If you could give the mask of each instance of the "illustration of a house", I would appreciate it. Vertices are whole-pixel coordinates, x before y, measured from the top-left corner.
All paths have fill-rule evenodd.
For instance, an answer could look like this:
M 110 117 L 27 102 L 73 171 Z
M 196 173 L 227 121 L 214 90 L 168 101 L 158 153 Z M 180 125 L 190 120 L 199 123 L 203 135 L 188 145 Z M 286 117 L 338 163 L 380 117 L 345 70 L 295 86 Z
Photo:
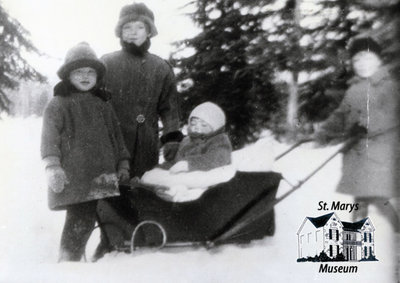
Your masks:
M 368 217 L 359 221 L 353 223 L 341 221 L 336 214 L 333 212 L 314 218 L 310 217 L 306 217 L 300 227 L 297 233 L 298 237 L 298 258 L 304 258 L 318 256 L 323 250 L 327 256 L 331 258 L 336 258 L 341 252 L 344 256 L 345 260 L 350 261 L 357 261 L 375 256 L 374 233 L 375 229 L 371 221 Z

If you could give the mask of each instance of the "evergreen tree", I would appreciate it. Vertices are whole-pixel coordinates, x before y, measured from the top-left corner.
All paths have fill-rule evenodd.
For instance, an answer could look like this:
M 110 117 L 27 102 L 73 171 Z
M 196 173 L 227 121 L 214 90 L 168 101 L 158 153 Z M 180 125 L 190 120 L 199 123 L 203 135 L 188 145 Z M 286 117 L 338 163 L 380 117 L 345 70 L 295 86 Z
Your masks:
M 211 100 L 221 105 L 227 113 L 228 119 L 227 127 L 236 147 L 257 137 L 258 130 L 268 127 L 278 134 L 284 134 L 289 131 L 303 132 L 305 126 L 326 119 L 339 104 L 348 86 L 347 83 L 351 75 L 346 49 L 350 40 L 361 35 L 372 35 L 379 38 L 389 58 L 399 58 L 398 53 L 399 45 L 393 39 L 398 30 L 394 28 L 398 17 L 395 0 L 384 0 L 385 4 L 380 5 L 374 0 L 367 1 L 323 0 L 308 1 L 300 0 L 256 0 L 195 0 L 196 11 L 190 16 L 203 32 L 192 38 L 178 43 L 178 50 L 191 48 L 193 55 L 179 58 L 179 51 L 174 56 L 175 64 L 179 71 L 177 80 L 182 83 L 183 107 L 186 114 L 197 104 L 205 100 Z M 286 77 L 286 83 L 275 78 Z
M 297 126 L 302 127 L 302 122 L 312 122 L 324 120 L 339 104 L 347 87 L 348 79 L 353 75 L 349 70 L 349 60 L 346 49 L 350 41 L 356 37 L 370 35 L 379 38 L 387 52 L 389 60 L 398 57 L 396 49 L 397 41 L 392 40 L 396 37 L 399 9 L 395 8 L 394 0 L 389 0 L 381 2 L 372 0 L 366 2 L 362 1 L 352 2 L 341 0 L 324 1 L 320 0 L 310 1 L 294 0 L 280 1 L 285 4 L 275 9 L 275 13 L 267 19 L 266 34 L 259 43 L 259 62 L 269 62 L 277 72 L 289 74 L 288 84 L 286 88 L 287 98 L 283 103 L 287 105 L 294 101 L 297 112 L 292 119 L 297 118 Z M 288 107 L 281 107 L 280 112 L 288 113 Z M 382 2 L 391 2 L 391 6 L 387 3 Z M 281 120 L 277 124 L 282 125 Z
M 207 0 L 199 0 L 195 2 L 196 10 L 191 16 L 194 21 L 203 31 L 193 38 L 177 43 L 178 49 L 185 49 L 190 48 L 195 51 L 193 55 L 185 57 L 179 57 L 179 51 L 173 56 L 175 66 L 179 69 L 178 82 L 189 82 L 182 91 L 183 101 L 182 109 L 186 118 L 195 105 L 208 100 L 215 102 L 223 108 L 227 116 L 227 130 L 230 135 L 235 148 L 239 147 L 257 137 L 260 121 L 268 119 L 268 113 L 272 113 L 277 104 L 277 98 L 271 83 L 269 75 L 265 76 L 266 72 L 262 69 L 257 68 L 249 54 L 249 46 L 263 35 L 261 25 L 264 16 L 260 13 L 243 13 L 244 9 L 249 7 L 246 1 L 225 0 L 221 1 Z
M 33 68 L 21 55 L 22 52 L 31 52 L 39 54 L 39 52 L 28 38 L 29 34 L 27 30 L 23 28 L 19 22 L 8 15 L 4 8 L 0 5 L 0 111 L 2 110 L 9 111 L 10 101 L 7 95 L 7 90 L 12 90 L 18 88 L 20 79 L 44 82 L 46 78 Z

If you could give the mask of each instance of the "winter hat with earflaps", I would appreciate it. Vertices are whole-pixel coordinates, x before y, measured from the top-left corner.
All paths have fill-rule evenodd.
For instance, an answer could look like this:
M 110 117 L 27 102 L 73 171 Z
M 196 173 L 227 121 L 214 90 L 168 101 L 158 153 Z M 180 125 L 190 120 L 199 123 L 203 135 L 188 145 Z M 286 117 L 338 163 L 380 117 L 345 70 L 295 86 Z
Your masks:
M 381 47 L 375 40 L 370 37 L 362 37 L 364 38 L 359 38 L 355 39 L 351 42 L 348 50 L 349 50 L 350 57 L 352 57 L 358 53 L 362 51 L 369 51 L 374 53 L 380 56 L 382 51 Z
M 226 120 L 225 114 L 223 110 L 217 105 L 211 102 L 205 102 L 201 104 L 194 108 L 190 115 L 189 120 L 189 122 L 192 117 L 196 117 L 199 118 L 203 120 L 211 126 L 214 131 L 218 130 L 224 126 L 225 126 Z
M 104 63 L 98 59 L 95 53 L 88 43 L 84 42 L 81 42 L 69 50 L 66 55 L 64 63 L 60 68 L 57 73 L 61 80 L 67 80 L 69 76 L 70 72 L 76 69 L 84 67 L 91 67 L 96 70 L 98 79 L 99 82 L 103 76 L 106 70 Z
M 122 8 L 120 12 L 119 19 L 115 31 L 117 37 L 121 38 L 122 30 L 123 25 L 129 22 L 136 21 L 140 21 L 144 23 L 149 27 L 150 33 L 150 37 L 155 37 L 158 33 L 154 23 L 154 15 L 152 11 L 143 3 L 132 3 L 134 4 L 127 5 Z

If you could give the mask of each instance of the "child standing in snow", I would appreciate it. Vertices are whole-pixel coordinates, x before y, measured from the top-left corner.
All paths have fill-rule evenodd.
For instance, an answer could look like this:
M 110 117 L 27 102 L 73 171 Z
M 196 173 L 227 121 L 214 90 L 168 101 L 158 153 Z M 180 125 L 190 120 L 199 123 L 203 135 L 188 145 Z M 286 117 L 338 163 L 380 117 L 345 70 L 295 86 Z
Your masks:
M 151 41 L 158 33 L 155 23 L 154 13 L 143 3 L 132 3 L 122 7 L 115 30 L 115 34 L 120 40 L 121 50 L 105 54 L 102 58 L 107 68 L 107 73 L 104 78 L 104 86 L 113 94 L 110 101 L 120 122 L 121 130 L 128 150 L 131 156 L 130 165 L 130 177 L 141 177 L 144 172 L 153 168 L 158 164 L 160 144 L 162 145 L 165 159 L 169 160 L 175 155 L 183 135 L 179 130 L 180 124 L 178 97 L 176 89 L 175 76 L 171 67 L 165 60 L 149 52 Z M 131 202 L 123 196 L 106 202 L 100 201 L 99 208 L 104 210 L 111 206 L 116 211 L 124 211 L 124 207 L 131 207 Z M 109 247 L 104 239 L 96 252 L 96 258 L 100 258 Z M 162 135 L 160 140 L 159 131 L 159 119 L 162 123 Z
M 209 175 L 205 175 L 204 173 L 187 175 L 183 174 L 190 172 L 211 172 L 212 169 L 221 168 L 231 163 L 232 148 L 230 140 L 224 130 L 226 119 L 223 110 L 216 104 L 210 102 L 206 102 L 197 106 L 191 113 L 188 120 L 188 136 L 184 138 L 180 145 L 176 155 L 173 161 L 164 163 L 160 167 L 163 169 L 157 168 L 148 172 L 143 176 L 142 181 L 146 183 L 168 186 L 180 185 L 189 188 L 202 187 L 202 179 L 214 179 Z M 224 172 L 218 172 L 223 174 L 218 174 L 217 179 L 224 175 Z
M 343 155 L 342 177 L 337 190 L 342 193 L 353 195 L 356 203 L 359 203 L 359 209 L 354 212 L 352 220 L 357 221 L 368 216 L 368 207 L 373 206 L 377 207 L 393 226 L 395 230 L 399 231 L 399 217 L 389 200 L 399 195 L 398 182 L 399 150 L 399 122 L 398 118 L 399 108 L 399 85 L 391 76 L 387 68 L 383 64 L 381 56 L 381 48 L 377 42 L 371 38 L 358 38 L 352 43 L 349 50 L 355 75 L 339 107 L 328 119 L 316 135 L 317 140 L 323 143 L 339 136 L 343 138 L 357 139 L 357 143 Z
M 117 119 L 107 99 L 106 93 L 100 90 L 97 85 L 105 73 L 105 66 L 96 56 L 94 52 L 87 43 L 81 43 L 68 51 L 65 62 L 59 70 L 58 75 L 62 80 L 55 88 L 55 96 L 50 102 L 45 111 L 43 122 L 41 149 L 41 154 L 45 164 L 48 183 L 49 208 L 53 210 L 59 210 L 66 209 L 66 218 L 61 240 L 59 261 L 79 261 L 83 255 L 85 247 L 96 220 L 96 214 L 97 200 L 119 195 L 118 181 L 126 181 L 129 177 L 129 154 L 125 147 Z

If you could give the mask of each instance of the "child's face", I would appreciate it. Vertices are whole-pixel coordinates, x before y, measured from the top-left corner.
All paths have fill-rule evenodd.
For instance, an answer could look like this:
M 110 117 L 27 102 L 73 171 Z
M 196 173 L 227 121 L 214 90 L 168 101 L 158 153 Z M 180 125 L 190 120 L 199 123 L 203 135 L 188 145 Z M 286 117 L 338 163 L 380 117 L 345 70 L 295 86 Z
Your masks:
M 129 43 L 133 43 L 137 46 L 139 46 L 143 44 L 149 36 L 149 32 L 147 30 L 145 23 L 144 23 L 140 21 L 132 21 L 134 22 L 129 22 L 123 25 L 122 30 L 122 40 Z
M 208 124 L 208 123 L 201 119 L 196 117 L 192 117 L 190 120 L 189 126 L 189 130 L 191 133 L 202 134 L 208 134 L 213 132 L 212 126 Z
M 381 60 L 378 55 L 372 52 L 365 51 L 361 51 L 353 56 L 352 61 L 353 68 L 356 74 L 361 77 L 363 78 L 367 78 L 371 76 L 378 70 L 381 65 Z
M 69 77 L 71 84 L 81 91 L 87 91 L 91 89 L 96 85 L 97 79 L 97 74 L 96 70 L 90 67 L 84 67 L 73 70 L 72 72 L 71 72 Z

